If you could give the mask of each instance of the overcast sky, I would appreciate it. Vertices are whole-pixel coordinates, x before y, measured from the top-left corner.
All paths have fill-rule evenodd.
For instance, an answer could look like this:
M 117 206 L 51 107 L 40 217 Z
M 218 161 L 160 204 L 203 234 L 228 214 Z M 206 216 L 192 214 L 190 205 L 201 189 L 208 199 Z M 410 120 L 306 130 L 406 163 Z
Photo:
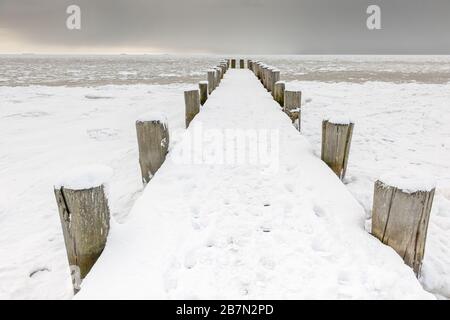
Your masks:
M 243 53 L 255 54 L 450 54 L 450 0 L 256 0 L 0 0 L 0 52 L 97 52 L 101 53 L 140 52 Z M 369 31 L 366 26 L 366 9 L 371 3 L 381 6 L 382 30 Z M 66 29 L 66 8 L 72 4 L 80 5 L 82 11 L 81 30 L 74 31 Z

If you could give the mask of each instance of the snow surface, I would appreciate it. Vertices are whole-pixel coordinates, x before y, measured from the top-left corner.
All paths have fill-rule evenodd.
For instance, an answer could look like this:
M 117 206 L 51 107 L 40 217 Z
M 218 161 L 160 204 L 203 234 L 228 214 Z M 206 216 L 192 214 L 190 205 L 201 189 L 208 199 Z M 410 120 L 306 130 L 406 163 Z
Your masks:
M 80 166 L 100 163 L 115 169 L 109 184 L 109 204 L 114 221 L 121 223 L 125 221 L 131 207 L 143 189 L 138 159 L 138 149 L 135 125 L 136 120 L 140 115 L 153 111 L 164 112 L 175 129 L 184 127 L 184 100 L 182 92 L 188 85 L 159 85 L 104 86 L 91 88 L 79 87 L 43 87 L 39 86 L 17 87 L 0 87 L 0 295 L 0 299 L 67 299 L 73 296 L 70 274 L 53 186 L 64 172 Z M 85 95 L 108 96 L 112 99 L 87 99 Z M 176 143 L 175 137 L 171 137 L 171 142 Z
M 436 188 L 436 181 L 432 177 L 421 174 L 416 171 L 400 169 L 400 170 L 382 175 L 379 180 L 386 185 L 389 186 L 395 187 L 407 193 L 413 193 L 421 191 L 429 192 Z
M 249 70 L 230 70 L 221 85 L 211 96 L 184 136 L 185 140 L 174 147 L 165 163 L 137 201 L 126 223 L 113 229 L 104 252 L 83 284 L 78 299 L 117 298 L 175 298 L 190 299 L 245 298 L 314 299 L 318 298 L 377 299 L 390 298 L 403 299 L 414 298 L 425 299 L 434 297 L 423 290 L 412 271 L 392 249 L 383 245 L 364 230 L 364 211 L 347 189 L 324 163 L 315 156 L 308 141 L 296 131 L 285 114 L 280 111 L 270 94 L 265 91 Z M 273 130 L 279 132 L 279 170 L 270 171 L 263 165 L 238 165 L 178 163 L 174 156 L 198 127 L 216 132 L 233 128 Z M 215 151 L 215 142 L 206 139 L 204 155 Z
M 62 187 L 73 190 L 81 190 L 94 188 L 102 185 L 106 186 L 113 175 L 113 169 L 107 166 L 101 165 L 95 164 L 97 165 L 90 165 L 78 167 L 72 169 L 62 175 L 54 187 L 57 189 L 63 188 Z
M 166 114 L 161 112 L 150 112 L 138 116 L 136 120 L 136 121 L 140 122 L 153 121 L 157 121 L 163 124 L 168 125 L 168 119 Z
M 182 92 L 187 89 L 186 85 L 110 85 L 93 87 L 48 87 L 38 86 L 0 87 L 0 299 L 59 299 L 72 297 L 70 277 L 58 213 L 53 191 L 53 185 L 59 174 L 70 168 L 95 162 L 106 164 L 114 169 L 109 200 L 114 220 L 123 223 L 127 221 L 130 208 L 142 191 L 134 120 L 149 111 L 165 112 L 168 116 L 171 133 L 171 148 L 177 144 L 173 131 L 184 128 L 184 102 Z M 421 281 L 425 288 L 441 298 L 450 298 L 450 155 L 450 134 L 448 104 L 450 100 L 450 84 L 399 83 L 381 82 L 351 83 L 347 82 L 333 83 L 304 81 L 287 83 L 303 91 L 302 124 L 303 133 L 310 142 L 316 156 L 320 158 L 321 124 L 323 119 L 332 115 L 349 114 L 356 123 L 346 182 L 347 187 L 365 209 L 366 217 L 370 218 L 374 183 L 384 173 L 397 170 L 406 165 L 424 169 L 437 179 L 437 189 L 431 217 Z M 431 74 L 427 81 L 441 81 L 436 78 L 437 68 L 447 74 L 448 58 L 437 57 L 435 63 L 426 63 L 430 57 L 393 57 L 389 63 L 372 61 L 380 57 L 349 57 L 348 62 L 358 68 L 369 66 L 371 78 L 381 78 L 374 71 L 385 65 L 392 69 L 387 80 L 406 70 L 411 75 L 401 80 L 415 79 L 423 72 Z M 325 65 L 331 71 L 346 65 L 342 60 L 326 57 L 315 63 L 307 62 L 318 57 L 285 57 L 272 63 L 282 68 L 282 79 L 298 78 L 296 68 L 314 68 Z M 86 82 L 85 78 L 72 82 L 60 81 L 58 74 L 48 74 L 38 66 L 34 72 L 36 82 L 46 83 L 46 77 L 55 77 L 51 85 L 62 83 L 72 85 Z M 177 72 L 177 78 L 154 80 L 162 83 L 187 80 L 179 74 L 187 66 L 193 70 L 201 70 L 206 63 L 202 62 L 192 65 L 184 62 L 175 66 L 173 72 Z M 108 59 L 104 67 L 86 73 L 94 86 L 112 79 L 97 80 L 112 69 Z M 17 75 L 17 63 L 11 63 L 8 77 L 16 82 L 29 83 L 31 79 Z M 333 81 L 331 74 L 327 73 L 323 81 Z M 27 71 L 31 62 L 25 62 L 22 70 Z M 238 199 L 243 196 L 234 193 L 230 199 Z M 65 56 L 61 65 L 66 70 L 67 62 Z M 204 71 L 194 73 L 200 77 L 206 76 Z M 146 63 L 139 66 L 139 71 L 151 64 Z M 158 60 L 166 64 L 167 56 Z M 96 58 L 96 67 L 102 60 Z M 189 83 L 198 81 L 189 77 Z M 310 233 L 313 227 L 309 222 Z
M 323 119 L 335 115 L 341 115 L 343 111 L 350 116 L 355 123 L 346 181 L 348 188 L 365 210 L 367 230 L 371 230 L 371 216 L 374 182 L 386 173 L 403 171 L 405 167 L 415 172 L 415 175 L 436 178 L 436 191 L 431 214 L 421 280 L 425 288 L 440 298 L 450 299 L 450 128 L 450 112 L 448 112 L 448 101 L 450 101 L 450 84 L 433 84 L 376 82 L 356 83 L 329 83 L 305 81 L 295 81 L 287 84 L 288 87 L 299 89 L 303 92 L 302 113 L 302 133 L 310 140 L 316 156 L 320 157 L 321 141 L 321 124 Z
M 338 125 L 348 125 L 352 123 L 354 123 L 355 122 L 351 120 L 350 117 L 343 115 L 337 115 L 323 119 L 326 120 L 330 123 Z

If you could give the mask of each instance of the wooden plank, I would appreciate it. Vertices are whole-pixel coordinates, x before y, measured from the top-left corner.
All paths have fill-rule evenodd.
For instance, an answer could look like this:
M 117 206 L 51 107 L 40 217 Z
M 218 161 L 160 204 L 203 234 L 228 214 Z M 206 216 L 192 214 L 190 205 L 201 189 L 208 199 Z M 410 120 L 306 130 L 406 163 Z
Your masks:
M 149 183 L 164 162 L 168 153 L 169 141 L 169 133 L 167 124 L 159 120 L 142 121 L 138 120 L 136 123 L 136 127 L 139 151 L 139 161 L 141 169 L 142 180 L 144 184 Z
M 204 81 L 203 81 L 199 83 L 200 100 L 200 104 L 203 106 L 206 102 L 208 98 L 208 82 Z
M 425 250 L 428 226 L 435 192 L 435 189 L 428 191 L 419 191 L 412 193 L 405 192 L 395 187 L 387 185 L 380 181 L 376 181 L 375 185 L 372 218 L 372 234 L 385 244 L 393 248 L 403 259 L 405 263 L 413 269 L 417 276 L 419 277 Z
M 322 151 L 321 158 L 335 173 L 341 180 L 344 179 L 347 169 L 349 153 L 354 125 L 353 123 L 344 124 L 334 123 L 328 120 L 324 120 L 322 124 Z
M 72 271 L 72 280 L 75 294 L 80 290 L 81 281 L 85 278 L 103 251 L 105 247 L 110 227 L 110 214 L 108 202 L 105 192 L 105 188 L 102 184 L 101 186 L 83 190 L 74 190 L 63 187 L 54 189 L 54 192 L 58 207 L 66 249 L 69 264 Z
M 301 91 L 293 91 L 285 90 L 284 103 L 284 111 L 290 118 L 291 119 L 293 124 L 295 124 L 297 120 L 298 122 L 298 129 L 300 132 L 301 124 Z
M 185 116 L 186 128 L 188 128 L 190 123 L 194 118 L 200 111 L 200 102 L 199 91 L 197 90 L 189 90 L 191 91 L 186 91 L 184 92 L 185 102 Z

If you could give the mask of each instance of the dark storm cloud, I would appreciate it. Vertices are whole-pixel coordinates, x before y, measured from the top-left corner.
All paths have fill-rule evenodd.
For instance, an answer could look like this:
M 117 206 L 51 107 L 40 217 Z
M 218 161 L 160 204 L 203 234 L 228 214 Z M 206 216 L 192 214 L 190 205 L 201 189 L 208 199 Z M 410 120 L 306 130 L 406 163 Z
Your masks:
M 425 1 L 421 0 L 234 0 L 25 0 L 0 0 L 0 29 L 36 46 L 59 46 L 68 48 L 85 47 L 101 47 L 162 48 L 173 51 L 188 51 L 258 53 L 388 53 L 439 53 L 446 54 L 450 52 L 450 37 L 446 34 L 450 28 L 450 0 Z M 82 31 L 70 31 L 65 28 L 66 9 L 69 4 L 78 4 L 82 10 Z M 366 9 L 371 3 L 382 7 L 382 30 L 370 31 L 366 28 Z

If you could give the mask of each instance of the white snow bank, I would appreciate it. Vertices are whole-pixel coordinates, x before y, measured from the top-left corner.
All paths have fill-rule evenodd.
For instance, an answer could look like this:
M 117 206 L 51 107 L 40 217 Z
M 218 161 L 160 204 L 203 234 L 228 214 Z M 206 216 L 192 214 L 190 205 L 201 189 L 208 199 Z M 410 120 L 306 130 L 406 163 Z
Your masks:
M 62 187 L 73 190 L 81 190 L 93 188 L 103 185 L 107 184 L 113 175 L 113 169 L 107 166 L 101 165 L 89 165 L 75 168 L 70 170 L 66 173 L 61 176 L 55 186 L 56 189 L 62 188 Z
M 183 90 L 188 86 L 184 84 L 157 85 L 113 85 L 90 87 L 54 87 L 36 86 L 0 87 L 0 175 L 0 299 L 67 299 L 73 296 L 70 274 L 56 201 L 52 189 L 60 174 L 71 168 L 98 162 L 114 168 L 114 174 L 109 184 L 109 204 L 113 221 L 125 222 L 133 204 L 143 189 L 138 159 L 135 124 L 139 116 L 153 110 L 167 113 L 171 130 L 185 129 Z M 104 96 L 114 96 L 114 99 L 87 100 L 84 95 L 91 93 Z M 45 116 L 28 116 L 31 112 Z M 176 140 L 171 138 L 171 146 L 176 145 Z
M 168 119 L 166 114 L 162 112 L 151 112 L 140 115 L 136 120 L 138 122 L 157 121 L 163 124 L 167 125 L 168 123 Z
M 229 74 L 185 133 L 184 141 L 176 146 L 134 207 L 127 222 L 112 230 L 104 252 L 83 284 L 77 299 L 112 299 L 116 298 L 155 299 L 395 299 L 426 299 L 434 297 L 423 290 L 412 271 L 392 249 L 383 245 L 364 230 L 364 211 L 341 182 L 324 163 L 312 153 L 311 146 L 279 109 L 278 105 L 249 70 L 230 70 Z M 180 163 L 174 159 L 180 148 L 192 138 L 198 128 L 203 128 L 203 155 L 221 152 L 217 147 L 222 132 L 244 130 L 249 130 L 250 134 L 272 132 L 274 138 L 270 153 L 264 155 L 263 160 L 271 156 L 277 170 L 267 171 L 264 164 L 230 164 L 196 161 Z M 219 140 L 210 140 L 214 134 Z
M 424 173 L 415 172 L 411 170 L 400 169 L 400 170 L 387 173 L 381 176 L 379 179 L 381 182 L 388 186 L 395 187 L 407 193 L 413 193 L 417 192 L 422 191 L 428 192 L 436 188 L 436 180 L 429 176 L 422 174 Z
M 348 125 L 355 122 L 348 116 L 344 115 L 335 115 L 324 119 L 333 124 L 340 125 Z
M 387 172 L 395 172 L 405 167 L 412 169 L 411 177 L 416 177 L 420 171 L 420 177 L 437 177 L 436 191 L 431 214 L 424 260 L 420 281 L 424 287 L 438 297 L 450 299 L 450 161 L 450 126 L 446 125 L 450 120 L 448 105 L 450 98 L 450 84 L 393 83 L 387 82 L 368 82 L 361 84 L 344 82 L 336 83 L 326 83 L 314 81 L 297 81 L 286 85 L 303 88 L 303 96 L 311 101 L 302 107 L 302 132 L 312 143 L 314 153 L 320 157 L 321 147 L 321 124 L 323 119 L 335 115 L 340 115 L 344 112 L 351 115 L 356 123 L 345 184 L 365 210 L 368 229 L 370 230 L 374 186 L 374 182 Z M 429 189 L 433 184 L 426 183 Z

